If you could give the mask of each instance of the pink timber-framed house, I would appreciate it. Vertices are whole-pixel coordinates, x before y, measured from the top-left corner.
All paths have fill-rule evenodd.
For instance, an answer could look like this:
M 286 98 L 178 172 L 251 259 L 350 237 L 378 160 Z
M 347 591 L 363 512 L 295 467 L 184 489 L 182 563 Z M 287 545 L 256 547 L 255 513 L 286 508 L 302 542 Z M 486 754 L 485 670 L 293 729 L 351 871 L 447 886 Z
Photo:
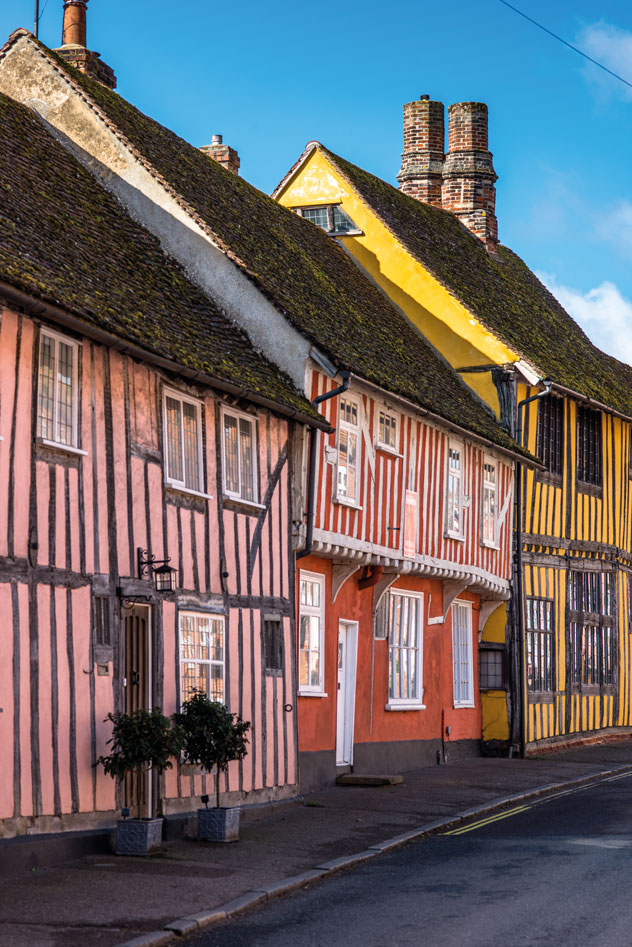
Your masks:
M 186 269 L 188 275 L 247 333 L 255 348 L 277 365 L 324 415 L 326 435 L 318 433 L 293 442 L 292 546 L 298 555 L 295 580 L 297 683 L 291 698 L 298 708 L 299 779 L 303 790 L 326 784 L 352 768 L 357 772 L 400 771 L 453 755 L 478 752 L 481 730 L 477 645 L 481 627 L 510 596 L 513 479 L 515 460 L 530 462 L 489 411 L 382 292 L 361 273 L 344 251 L 344 227 L 332 236 L 271 200 L 238 176 L 235 152 L 225 146 L 195 149 L 103 85 L 73 68 L 25 31 L 17 31 L 0 53 L 0 90 L 37 109 L 56 135 Z
M 3 617 L 0 669 L 0 837 L 112 826 L 122 801 L 111 779 L 93 765 L 110 733 L 107 712 L 159 705 L 170 714 L 193 687 L 203 689 L 252 722 L 248 757 L 231 765 L 222 787 L 229 802 L 260 803 L 297 794 L 294 626 L 294 561 L 290 532 L 292 441 L 309 425 L 328 426 L 285 374 L 254 350 L 248 340 L 163 252 L 156 238 L 137 224 L 26 107 L 0 93 L 0 612 Z M 148 810 L 175 818 L 197 806 L 194 797 L 213 790 L 213 778 L 179 766 L 155 780 Z M 142 565 L 151 556 L 175 568 L 175 591 L 160 592 Z

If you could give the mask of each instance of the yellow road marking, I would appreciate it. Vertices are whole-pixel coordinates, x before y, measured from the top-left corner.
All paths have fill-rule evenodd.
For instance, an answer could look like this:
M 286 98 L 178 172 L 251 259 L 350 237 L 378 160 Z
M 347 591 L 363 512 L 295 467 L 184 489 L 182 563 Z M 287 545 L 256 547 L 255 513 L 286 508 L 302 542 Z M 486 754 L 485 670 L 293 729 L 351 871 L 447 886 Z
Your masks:
M 473 830 L 487 825 L 493 822 L 498 821 L 527 810 L 532 807 L 524 805 L 489 817 L 478 821 L 467 826 L 458 828 L 441 834 L 451 836 L 463 834 Z

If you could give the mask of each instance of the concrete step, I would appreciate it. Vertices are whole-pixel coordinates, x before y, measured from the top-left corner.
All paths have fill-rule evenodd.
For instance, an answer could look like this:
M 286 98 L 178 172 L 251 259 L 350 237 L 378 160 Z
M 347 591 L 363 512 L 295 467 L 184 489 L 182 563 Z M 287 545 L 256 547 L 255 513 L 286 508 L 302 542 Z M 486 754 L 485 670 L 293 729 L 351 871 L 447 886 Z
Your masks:
M 373 787 L 380 786 L 390 786 L 400 784 L 404 781 L 402 775 L 380 775 L 358 774 L 350 773 L 337 776 L 336 784 L 342 786 L 369 786 Z

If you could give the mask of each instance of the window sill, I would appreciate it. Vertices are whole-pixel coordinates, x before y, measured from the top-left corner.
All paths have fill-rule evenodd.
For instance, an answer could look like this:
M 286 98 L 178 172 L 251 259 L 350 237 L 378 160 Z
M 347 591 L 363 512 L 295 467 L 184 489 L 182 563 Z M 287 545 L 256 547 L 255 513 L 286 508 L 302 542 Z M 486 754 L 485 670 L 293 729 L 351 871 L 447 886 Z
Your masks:
M 361 511 L 363 509 L 362 505 L 356 503 L 356 502 L 345 497 L 339 497 L 335 497 L 333 502 L 350 508 Z
M 389 455 L 394 458 L 403 459 L 405 454 L 397 452 L 397 449 L 391 447 L 380 443 L 375 444 L 375 450 Z
M 483 540 L 481 540 L 481 546 L 482 546 L 489 549 L 495 550 L 499 550 L 500 548 L 499 544 L 498 544 L 494 542 Z
M 446 530 L 444 533 L 444 537 L 460 542 L 465 542 L 465 534 L 457 534 Z
M 602 484 L 594 484 L 576 480 L 576 486 L 577 492 L 599 498 L 601 498 L 603 494 L 603 489 Z
M 453 704 L 453 709 L 457 710 L 462 709 L 475 709 L 475 702 L 460 702 Z
M 547 470 L 548 471 L 536 471 L 536 481 L 555 487 L 561 488 L 563 483 L 563 477 L 561 474 L 557 474 Z
M 527 691 L 527 702 L 530 704 L 540 703 L 545 704 L 553 704 L 555 700 L 555 692 L 551 691 Z
M 328 694 L 324 692 L 318 691 L 319 692 L 313 691 L 305 691 L 298 689 L 298 697 L 323 698 L 327 698 Z
M 70 454 L 82 456 L 88 456 L 88 451 L 72 446 L 42 438 L 36 438 L 36 443 Z
M 417 702 L 411 703 L 389 702 L 385 704 L 385 711 L 392 712 L 418 711 L 427 709 L 425 704 Z
M 266 506 L 257 502 L 245 499 L 239 496 L 224 493 L 223 496 L 224 501 L 231 501 L 238 504 L 260 510 L 265 510 Z
M 222 505 L 223 509 L 253 517 L 258 517 L 262 511 L 266 510 L 265 505 L 232 497 L 227 495 L 223 495 L 222 500 Z
M 179 493 L 204 499 L 212 500 L 213 496 L 209 494 L 191 489 L 174 482 L 165 479 L 165 487 L 170 489 Z
M 328 235 L 332 237 L 357 236 L 363 235 L 364 234 L 363 230 L 355 229 L 354 230 L 340 231 L 327 231 Z

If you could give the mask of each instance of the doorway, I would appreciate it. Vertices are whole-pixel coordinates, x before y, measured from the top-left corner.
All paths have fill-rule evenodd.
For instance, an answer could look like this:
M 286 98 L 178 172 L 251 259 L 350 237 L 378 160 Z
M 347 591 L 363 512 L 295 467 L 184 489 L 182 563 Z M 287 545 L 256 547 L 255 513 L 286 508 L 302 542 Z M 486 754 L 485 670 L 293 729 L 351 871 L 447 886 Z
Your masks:
M 124 710 L 128 714 L 138 710 L 152 710 L 152 684 L 151 611 L 150 606 L 135 605 L 131 608 L 125 609 L 123 617 L 125 657 L 124 662 Z M 137 774 L 127 774 L 124 784 L 124 805 L 130 808 L 132 817 L 138 805 L 138 816 L 142 818 L 152 817 L 154 813 L 153 786 L 152 774 L 149 770 L 141 776 L 139 786 Z
M 357 622 L 340 621 L 338 633 L 337 688 L 337 715 L 336 766 L 351 766 L 353 762 L 354 724 L 356 681 L 357 634 L 358 626 Z

